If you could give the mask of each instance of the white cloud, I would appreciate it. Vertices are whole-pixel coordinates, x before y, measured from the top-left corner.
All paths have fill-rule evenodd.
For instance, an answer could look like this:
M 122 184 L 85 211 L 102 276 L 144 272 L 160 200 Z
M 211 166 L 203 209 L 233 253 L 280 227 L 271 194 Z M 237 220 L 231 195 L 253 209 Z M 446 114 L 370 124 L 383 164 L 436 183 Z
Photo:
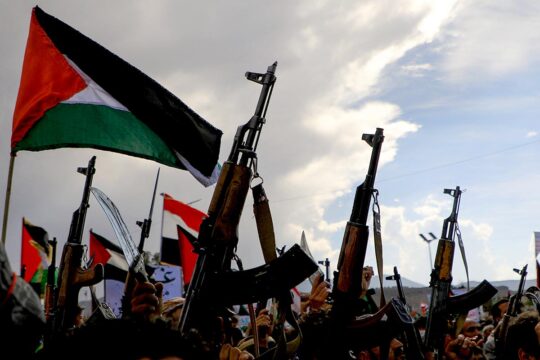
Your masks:
M 519 6 L 512 2 L 474 1 L 462 6 L 457 16 L 449 27 L 441 43 L 444 54 L 443 68 L 449 81 L 460 82 L 479 81 L 488 77 L 499 77 L 519 71 L 537 62 L 540 55 L 540 34 L 537 30 L 540 13 L 540 8 L 536 1 L 526 1 L 520 2 Z
M 403 65 L 401 68 L 403 72 L 410 76 L 415 77 L 421 77 L 425 76 L 425 73 L 433 68 L 432 64 L 427 63 L 423 63 L 425 64 L 415 64 Z
M 538 133 L 537 131 L 531 131 L 527 132 L 526 137 L 528 138 L 535 137 L 539 134 Z

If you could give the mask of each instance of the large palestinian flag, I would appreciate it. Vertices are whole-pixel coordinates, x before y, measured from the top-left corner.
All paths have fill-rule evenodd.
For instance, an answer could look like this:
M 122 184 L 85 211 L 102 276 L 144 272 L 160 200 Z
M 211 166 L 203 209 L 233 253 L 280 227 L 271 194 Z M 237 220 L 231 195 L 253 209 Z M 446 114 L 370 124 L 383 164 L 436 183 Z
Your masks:
M 166 165 L 188 170 L 200 181 L 207 186 L 217 181 L 217 166 L 222 132 L 208 123 L 179 99 L 152 79 L 100 45 L 66 24 L 35 6 L 32 13 L 18 97 L 14 113 L 11 146 L 12 153 L 22 150 L 37 151 L 65 147 L 93 148 L 121 153 L 153 160 Z

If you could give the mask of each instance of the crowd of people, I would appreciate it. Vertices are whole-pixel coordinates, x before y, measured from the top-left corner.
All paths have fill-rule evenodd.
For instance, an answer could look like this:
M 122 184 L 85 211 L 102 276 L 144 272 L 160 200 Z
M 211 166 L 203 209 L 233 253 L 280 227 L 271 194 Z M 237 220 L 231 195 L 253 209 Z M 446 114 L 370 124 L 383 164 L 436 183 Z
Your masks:
M 238 317 L 231 311 L 227 319 L 222 319 L 223 333 L 218 350 L 194 329 L 186 334 L 180 334 L 178 327 L 185 302 L 184 298 L 162 299 L 162 287 L 160 283 L 138 282 L 133 290 L 129 316 L 116 319 L 96 318 L 75 323 L 74 328 L 64 334 L 47 337 L 49 331 L 42 304 L 38 295 L 23 279 L 12 271 L 4 246 L 0 243 L 0 313 L 4 331 L 2 336 L 3 354 L 13 354 L 12 359 L 132 359 L 143 360 L 160 359 L 164 360 L 193 359 L 315 359 L 338 358 L 330 355 L 327 329 L 332 306 L 330 285 L 319 277 L 314 280 L 310 294 L 303 295 L 299 313 L 295 313 L 299 326 L 295 327 L 285 321 L 283 342 L 275 331 L 279 326 L 275 309 L 272 305 L 258 309 L 254 323 L 241 330 L 238 325 Z M 467 318 L 462 321 L 453 321 L 444 340 L 444 353 L 436 355 L 438 359 L 540 359 L 540 317 L 537 308 L 524 306 L 517 316 L 512 317 L 504 341 L 504 350 L 500 348 L 500 328 L 503 319 L 507 314 L 509 300 L 504 298 L 492 303 L 488 317 L 480 321 Z M 347 358 L 364 360 L 387 359 L 434 359 L 432 349 L 422 348 L 421 353 L 410 352 L 411 334 L 395 330 L 390 337 L 384 335 L 377 341 L 363 344 L 361 336 L 350 348 Z M 379 323 L 385 319 L 376 317 L 381 310 L 369 292 L 373 269 L 366 265 L 363 273 L 361 294 L 354 305 L 354 321 L 376 318 Z M 424 323 L 417 320 L 414 327 L 422 343 Z M 378 338 L 376 327 L 366 330 Z M 280 343 L 287 345 L 279 352 Z M 294 342 L 300 334 L 301 341 Z

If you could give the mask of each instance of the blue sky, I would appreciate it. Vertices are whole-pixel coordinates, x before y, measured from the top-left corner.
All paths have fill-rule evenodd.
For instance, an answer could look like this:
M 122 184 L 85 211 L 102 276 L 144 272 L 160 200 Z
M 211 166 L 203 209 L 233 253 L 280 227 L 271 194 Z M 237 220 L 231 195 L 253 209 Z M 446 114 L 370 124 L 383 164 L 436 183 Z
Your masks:
M 259 1 L 226 5 L 214 0 L 201 5 L 185 1 L 142 2 L 138 1 L 94 2 L 41 0 L 38 6 L 89 36 L 161 83 L 224 132 L 220 160 L 225 161 L 237 126 L 250 119 L 260 88 L 244 79 L 245 71 L 262 72 L 277 59 L 277 80 L 258 148 L 259 165 L 270 201 L 278 243 L 289 246 L 298 241 L 304 230 L 312 253 L 319 259 L 329 258 L 335 267 L 356 186 L 364 179 L 371 149 L 360 137 L 382 126 L 386 135 L 376 182 L 382 214 L 385 274 L 397 266 L 403 276 L 427 285 L 429 277 L 428 249 L 418 234 L 432 232 L 440 236 L 443 221 L 449 214 L 453 200 L 442 189 L 458 186 L 466 190 L 462 197 L 459 221 L 465 245 L 471 280 L 500 280 L 517 278 L 511 269 L 529 263 L 529 279 L 534 278 L 533 232 L 539 230 L 538 160 L 540 156 L 538 139 L 540 36 L 537 31 L 540 7 L 535 1 L 521 1 L 519 7 L 510 1 L 343 1 L 264 2 L 265 12 L 261 13 Z M 96 153 L 97 157 L 95 184 L 116 202 L 135 238 L 139 235 L 135 222 L 146 216 L 158 165 L 145 160 L 85 149 L 62 149 L 37 153 L 20 153 L 17 157 L 11 201 L 7 248 L 16 269 L 18 265 L 21 216 L 46 229 L 62 243 L 67 235 L 72 212 L 78 205 L 83 180 L 74 171 Z M 9 137 L 31 9 L 35 2 L 0 0 L 0 41 L 3 51 L 0 73 L 0 187 L 5 188 L 9 157 Z M 185 202 L 202 199 L 196 206 L 205 212 L 214 187 L 204 188 L 185 172 L 162 167 L 158 192 L 166 192 Z M 262 264 L 262 258 L 248 198 L 240 228 L 239 254 L 248 268 Z M 96 203 L 90 209 L 86 226 L 114 240 L 114 235 Z M 160 215 L 155 215 L 148 251 L 159 251 Z M 457 248 L 453 270 L 456 282 L 466 279 Z M 373 238 L 369 240 L 367 262 L 374 265 Z

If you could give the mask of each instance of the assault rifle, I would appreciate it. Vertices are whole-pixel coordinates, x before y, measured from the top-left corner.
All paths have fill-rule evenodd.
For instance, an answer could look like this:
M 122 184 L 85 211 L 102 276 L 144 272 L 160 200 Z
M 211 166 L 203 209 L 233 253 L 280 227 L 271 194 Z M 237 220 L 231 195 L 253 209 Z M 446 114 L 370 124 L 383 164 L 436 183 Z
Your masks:
M 361 349 L 369 349 L 376 346 L 380 346 L 381 359 L 386 359 L 392 338 L 400 337 L 404 345 L 406 358 L 411 359 L 422 360 L 425 358 L 423 352 L 420 335 L 407 308 L 400 299 L 392 298 L 387 304 L 374 314 L 365 315 L 359 319 L 353 321 L 348 325 L 345 333 L 346 341 L 349 350 L 355 353 Z
M 159 168 L 157 173 L 148 217 L 141 221 L 137 221 L 136 223 L 141 229 L 141 233 L 137 250 L 138 255 L 139 253 L 139 261 L 135 261 L 135 264 L 140 263 L 144 258 L 144 245 L 146 240 L 149 236 L 151 227 L 153 210 L 154 206 L 159 178 L 160 170 Z M 131 307 L 132 293 L 136 284 L 136 276 L 141 281 L 148 281 L 147 276 L 141 274 L 140 270 L 137 274 L 135 267 L 129 269 L 124 286 L 124 294 L 121 301 L 122 311 L 122 316 L 127 317 L 131 316 Z M 142 261 L 142 266 L 144 266 L 144 261 Z M 123 244 L 124 240 L 119 242 Z M 141 268 L 140 264 L 137 268 Z
M 430 286 L 432 290 L 431 298 L 427 321 L 424 344 L 428 351 L 433 351 L 436 359 L 441 359 L 444 354 L 444 336 L 448 331 L 448 321 L 457 315 L 466 314 L 469 310 L 481 306 L 495 295 L 497 291 L 490 283 L 484 280 L 473 289 L 464 294 L 456 296 L 450 296 L 451 290 L 453 258 L 454 258 L 455 236 L 459 230 L 457 221 L 462 191 L 458 185 L 455 189 L 444 189 L 444 193 L 448 194 L 454 198 L 452 211 L 449 217 L 444 220 L 441 237 L 439 241 L 433 269 L 431 275 Z
M 273 63 L 264 74 L 246 72 L 246 78 L 262 86 L 255 113 L 247 123 L 238 127 L 229 157 L 223 166 L 207 212 L 208 216 L 201 223 L 199 235 L 194 247 L 199 256 L 187 291 L 186 298 L 179 325 L 180 332 L 185 335 L 192 329 L 196 329 L 213 347 L 217 351 L 222 341 L 223 328 L 221 319 L 230 316 L 226 306 L 250 303 L 274 297 L 286 287 L 290 289 L 314 272 L 317 266 L 297 245 L 270 263 L 253 269 L 242 271 L 232 271 L 231 266 L 238 243 L 238 226 L 252 178 L 252 168 L 256 168 L 256 150 L 274 84 L 276 80 L 275 71 L 278 63 Z
M 104 276 L 104 269 L 102 264 L 96 264 L 94 268 L 82 269 L 82 262 L 84 247 L 82 244 L 82 238 L 87 210 L 89 206 L 89 197 L 93 176 L 95 172 L 95 162 L 96 158 L 94 155 L 90 160 L 86 168 L 79 167 L 77 171 L 86 176 L 82 199 L 81 203 L 78 209 L 74 211 L 67 241 L 64 246 L 62 256 L 60 261 L 57 285 L 56 301 L 53 330 L 55 334 L 62 334 L 74 326 L 76 316 L 78 312 L 78 298 L 80 287 L 93 285 L 102 280 Z
M 397 325 L 401 325 L 401 326 L 404 343 L 406 358 L 417 359 L 424 359 L 423 349 L 420 334 L 414 323 L 413 319 L 410 315 L 410 308 L 407 304 L 406 298 L 403 289 L 401 278 L 396 266 L 393 267 L 394 274 L 385 278 L 388 280 L 395 280 L 398 293 L 398 299 L 401 303 L 406 311 L 406 314 L 404 314 L 399 318 L 404 320 Z
M 506 340 L 510 319 L 517 316 L 520 310 L 521 300 L 524 294 L 524 290 L 525 282 L 527 274 L 527 269 L 528 265 L 526 264 L 521 270 L 517 269 L 513 269 L 513 271 L 520 275 L 520 280 L 517 292 L 511 296 L 509 301 L 507 310 L 502 319 L 501 318 L 500 329 L 495 332 L 496 336 L 495 338 L 496 342 L 496 350 L 499 355 L 504 355 L 506 348 Z
M 362 287 L 362 278 L 364 262 L 367 249 L 369 234 L 369 229 L 367 222 L 371 199 L 375 192 L 374 183 L 383 140 L 383 129 L 377 128 L 375 134 L 363 134 L 361 138 L 372 147 L 371 157 L 366 177 L 363 183 L 357 187 L 351 215 L 346 227 L 337 266 L 337 270 L 334 274 L 334 283 L 331 295 L 333 300 L 333 304 L 330 316 L 330 331 L 328 339 L 330 340 L 325 349 L 328 358 L 332 357 L 332 353 L 337 354 L 337 358 L 344 358 L 348 350 L 345 333 L 348 325 L 354 318 L 354 303 L 358 300 Z
M 401 276 L 398 271 L 396 266 L 395 265 L 393 269 L 394 275 L 388 276 L 387 275 L 386 280 L 395 280 L 398 293 L 398 297 L 405 306 L 406 304 L 406 299 L 404 294 L 403 289 L 401 278 Z

